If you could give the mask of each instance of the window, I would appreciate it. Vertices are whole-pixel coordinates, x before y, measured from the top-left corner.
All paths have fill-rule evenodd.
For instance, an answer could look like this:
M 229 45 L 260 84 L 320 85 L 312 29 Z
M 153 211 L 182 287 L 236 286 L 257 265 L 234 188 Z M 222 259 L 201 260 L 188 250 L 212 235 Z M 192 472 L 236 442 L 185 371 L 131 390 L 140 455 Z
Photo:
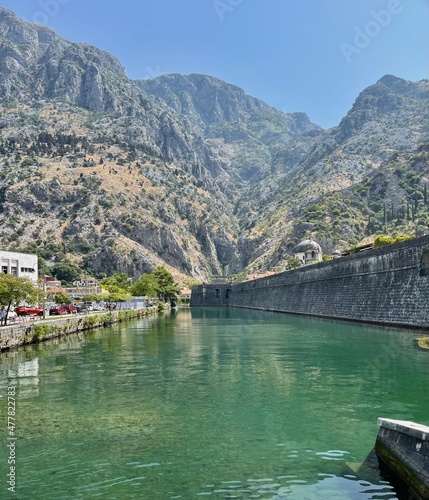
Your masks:
M 36 269 L 32 268 L 21 267 L 20 271 L 22 272 L 20 273 L 32 273 L 36 271 L 34 270 Z

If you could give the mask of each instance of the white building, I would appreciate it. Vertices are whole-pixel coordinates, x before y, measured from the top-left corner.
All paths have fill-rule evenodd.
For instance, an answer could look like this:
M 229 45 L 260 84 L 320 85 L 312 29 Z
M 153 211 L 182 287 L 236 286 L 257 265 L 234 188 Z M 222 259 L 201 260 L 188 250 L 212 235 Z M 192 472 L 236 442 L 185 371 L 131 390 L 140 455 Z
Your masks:
M 35 254 L 27 254 L 0 250 L 1 269 L 1 273 L 14 275 L 18 277 L 25 277 L 31 279 L 36 285 L 38 281 L 38 256 Z
M 294 257 L 300 260 L 303 266 L 311 263 L 322 260 L 323 255 L 322 250 L 320 246 L 316 241 L 312 240 L 305 240 L 295 247 L 293 251 Z

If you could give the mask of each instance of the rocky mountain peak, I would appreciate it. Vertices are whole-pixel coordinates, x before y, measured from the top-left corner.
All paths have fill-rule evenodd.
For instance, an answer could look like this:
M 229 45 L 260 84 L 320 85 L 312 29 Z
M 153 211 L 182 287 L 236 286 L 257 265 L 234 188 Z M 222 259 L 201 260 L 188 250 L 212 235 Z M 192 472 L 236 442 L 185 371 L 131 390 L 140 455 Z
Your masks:
M 402 115 L 402 122 L 405 130 L 409 125 L 414 113 L 419 113 L 422 107 L 428 107 L 429 91 L 429 81 L 411 82 L 402 79 L 391 75 L 385 75 L 374 84 L 368 87 L 361 92 L 357 98 L 352 108 L 341 122 L 338 128 L 337 139 L 343 141 L 360 131 L 370 123 L 380 122 L 386 119 L 387 115 L 393 115 L 407 109 L 406 115 Z
M 111 110 L 124 110 L 135 99 L 136 89 L 130 82 L 126 81 L 126 85 L 118 85 L 118 82 L 127 80 L 123 67 L 115 57 L 104 51 L 84 43 L 72 43 L 62 38 L 49 28 L 19 19 L 11 10 L 0 7 L 0 99 L 17 98 L 28 101 L 44 98 L 60 98 L 86 108 L 97 111 Z
M 388 88 L 390 92 L 392 92 L 399 95 L 421 99 L 429 99 L 429 80 L 424 80 L 417 82 L 408 81 L 393 75 L 386 75 L 378 80 L 377 84 L 381 84 Z
M 421 142 L 429 140 L 429 82 L 408 82 L 388 74 L 362 92 L 340 125 L 324 132 L 303 113 L 283 113 L 238 87 L 208 75 L 164 75 L 154 79 L 134 82 L 128 79 L 119 61 L 110 54 L 84 43 L 70 43 L 48 28 L 18 19 L 10 10 L 0 7 L 0 240 L 2 247 L 20 246 L 52 258 L 52 244 L 60 260 L 66 256 L 99 274 L 124 269 L 135 277 L 161 263 L 180 272 L 200 277 L 239 271 L 248 265 L 258 270 L 286 262 L 291 245 L 300 241 L 304 230 L 328 247 L 338 246 L 381 226 L 385 199 L 378 195 L 367 222 L 369 184 L 359 186 L 359 199 L 344 210 L 344 192 L 398 153 L 416 164 L 412 176 L 398 162 L 396 182 L 390 181 L 388 203 L 412 199 L 414 208 L 427 191 L 415 189 L 419 174 L 429 178 L 423 151 L 411 156 Z M 389 214 L 404 216 L 403 208 Z

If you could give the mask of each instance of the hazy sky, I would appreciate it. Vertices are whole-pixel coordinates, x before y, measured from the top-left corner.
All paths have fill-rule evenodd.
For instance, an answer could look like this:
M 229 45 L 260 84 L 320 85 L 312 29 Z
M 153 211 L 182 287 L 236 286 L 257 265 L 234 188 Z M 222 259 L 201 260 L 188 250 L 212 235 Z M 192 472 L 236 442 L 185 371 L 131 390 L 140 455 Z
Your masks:
M 201 73 L 213 75 L 241 87 L 247 92 L 284 111 L 306 111 L 313 121 L 324 127 L 336 126 L 347 112 L 360 92 L 385 74 L 393 74 L 408 80 L 429 78 L 429 0 L 121 0 L 0 0 L 0 4 L 11 9 L 20 17 L 48 25 L 68 40 L 88 42 L 112 53 L 121 61 L 130 78 L 146 78 L 165 73 Z

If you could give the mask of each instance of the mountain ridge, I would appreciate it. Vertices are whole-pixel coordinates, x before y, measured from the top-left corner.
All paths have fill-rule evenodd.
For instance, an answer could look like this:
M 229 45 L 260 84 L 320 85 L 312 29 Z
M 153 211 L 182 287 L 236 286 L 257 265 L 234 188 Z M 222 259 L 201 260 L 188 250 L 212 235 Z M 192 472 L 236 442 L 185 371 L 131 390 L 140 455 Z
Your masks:
M 429 82 L 409 82 L 388 74 L 363 91 L 338 126 L 325 130 L 311 122 L 305 113 L 284 114 L 236 86 L 209 75 L 164 75 L 150 80 L 130 81 L 117 58 L 93 46 L 68 42 L 48 28 L 23 21 L 0 6 L 0 200 L 1 246 L 34 250 L 49 263 L 65 259 L 98 276 L 124 270 L 134 278 L 160 264 L 168 266 L 182 282 L 186 276 L 201 279 L 248 270 L 283 269 L 295 243 L 307 236 L 318 239 L 327 252 L 338 246 L 352 245 L 368 235 L 368 227 L 380 230 L 380 198 L 373 188 L 376 203 L 354 194 L 371 174 L 401 153 L 410 163 L 408 181 L 421 201 L 427 180 L 424 166 L 418 175 L 413 169 L 414 158 L 422 154 L 418 146 L 429 141 Z M 410 185 L 393 192 L 402 180 L 390 183 L 383 204 L 410 196 Z M 344 206 L 360 220 L 354 221 L 338 213 L 337 196 L 345 196 Z M 326 209 L 324 217 L 309 209 L 318 199 Z M 427 207 L 422 201 L 414 215 L 421 217 Z M 383 166 L 390 179 L 393 174 Z M 370 216 L 371 224 L 363 222 Z

